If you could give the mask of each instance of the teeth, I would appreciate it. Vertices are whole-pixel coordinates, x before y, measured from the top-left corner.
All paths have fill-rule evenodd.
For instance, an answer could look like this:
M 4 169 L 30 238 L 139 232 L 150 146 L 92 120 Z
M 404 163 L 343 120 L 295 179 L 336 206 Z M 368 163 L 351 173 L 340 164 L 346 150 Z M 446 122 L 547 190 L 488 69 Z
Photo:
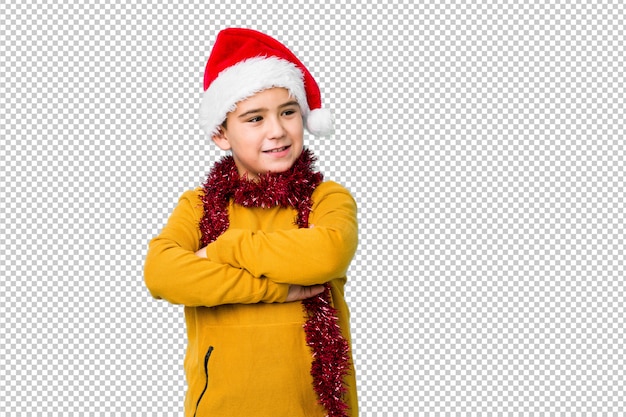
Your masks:
M 279 148 L 268 151 L 266 152 L 272 153 L 276 153 L 284 151 L 286 148 L 287 150 L 287 146 L 286 146 Z

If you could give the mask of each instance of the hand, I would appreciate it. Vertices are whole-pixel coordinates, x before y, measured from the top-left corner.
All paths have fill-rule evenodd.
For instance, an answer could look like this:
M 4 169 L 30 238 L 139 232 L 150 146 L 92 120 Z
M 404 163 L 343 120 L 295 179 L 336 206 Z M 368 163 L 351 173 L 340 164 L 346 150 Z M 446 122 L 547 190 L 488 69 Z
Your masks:
M 306 286 L 294 285 L 290 285 L 287 298 L 284 302 L 289 302 L 298 301 L 313 297 L 323 292 L 325 287 L 322 285 Z
M 203 258 L 207 258 L 206 250 L 207 248 L 206 246 L 198 250 L 195 254 L 199 257 Z

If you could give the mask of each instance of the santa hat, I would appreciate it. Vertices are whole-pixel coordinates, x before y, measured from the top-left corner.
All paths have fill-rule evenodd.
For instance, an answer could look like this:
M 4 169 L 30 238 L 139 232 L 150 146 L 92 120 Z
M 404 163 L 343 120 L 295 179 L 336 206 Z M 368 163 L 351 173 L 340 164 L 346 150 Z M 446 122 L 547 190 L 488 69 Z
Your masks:
M 304 119 L 306 129 L 315 136 L 329 136 L 333 130 L 333 119 L 329 110 L 321 108 L 321 97 L 318 85 L 308 70 L 294 54 L 283 44 L 267 35 L 254 30 L 241 28 L 228 28 L 219 32 L 206 66 L 204 77 L 204 91 L 200 108 L 200 127 L 210 135 L 217 134 L 220 127 L 229 112 L 235 110 L 237 103 L 261 91 L 274 87 L 285 87 L 299 103 Z

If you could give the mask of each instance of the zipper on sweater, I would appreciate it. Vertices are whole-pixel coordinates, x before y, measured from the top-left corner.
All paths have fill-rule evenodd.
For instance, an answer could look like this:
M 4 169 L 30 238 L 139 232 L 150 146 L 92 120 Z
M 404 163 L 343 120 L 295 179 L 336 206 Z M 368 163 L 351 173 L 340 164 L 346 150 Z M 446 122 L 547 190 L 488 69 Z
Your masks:
M 213 346 L 209 346 L 209 347 L 204 359 L 205 384 L 205 386 L 203 390 L 198 399 L 195 410 L 194 415 L 194 417 L 196 417 L 199 405 L 208 387 L 208 382 L 209 378 L 208 371 L 208 363 L 213 350 Z

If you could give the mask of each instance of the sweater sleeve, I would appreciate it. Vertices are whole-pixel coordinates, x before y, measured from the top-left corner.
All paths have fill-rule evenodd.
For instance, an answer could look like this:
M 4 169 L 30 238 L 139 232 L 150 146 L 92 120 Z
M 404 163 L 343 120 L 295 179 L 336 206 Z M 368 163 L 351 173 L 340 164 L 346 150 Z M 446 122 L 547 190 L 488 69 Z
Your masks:
M 150 241 L 144 268 L 144 277 L 146 285 L 153 297 L 188 306 L 212 306 L 239 303 L 245 304 L 263 302 L 267 303 L 284 301 L 288 292 L 288 285 L 278 284 L 269 280 L 258 278 L 244 269 L 198 257 L 195 253 L 200 247 L 200 237 L 199 222 L 202 216 L 202 207 L 199 195 L 199 190 L 187 192 L 181 197 L 177 206 L 172 213 L 161 233 Z
M 207 247 L 207 257 L 213 261 L 244 269 L 257 277 L 266 277 L 276 283 L 306 285 L 322 284 L 337 278 L 344 277 L 357 247 L 357 229 L 356 202 L 345 188 L 334 182 L 324 182 L 313 193 L 313 206 L 309 221 L 310 227 L 305 229 L 278 230 L 270 232 L 230 229 Z

